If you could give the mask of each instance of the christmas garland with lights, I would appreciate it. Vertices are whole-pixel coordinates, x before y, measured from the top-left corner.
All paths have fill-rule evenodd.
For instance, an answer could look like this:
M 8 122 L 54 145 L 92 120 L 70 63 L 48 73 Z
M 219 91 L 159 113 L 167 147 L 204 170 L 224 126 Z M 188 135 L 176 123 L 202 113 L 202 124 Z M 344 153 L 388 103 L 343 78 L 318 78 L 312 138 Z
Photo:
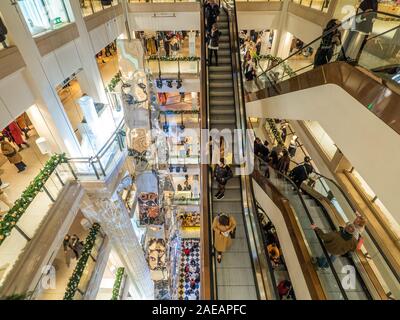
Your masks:
M 125 270 L 122 266 L 117 269 L 116 276 L 112 292 L 112 296 L 111 300 L 118 300 L 120 292 L 122 281 Z
M 281 137 L 273 119 L 268 119 L 266 120 L 270 128 L 272 133 L 278 144 L 284 145 L 284 143 Z
M 43 168 L 39 173 L 29 185 L 23 192 L 20 198 L 16 200 L 13 206 L 7 213 L 3 218 L 0 218 L 0 246 L 8 235 L 9 236 L 12 230 L 15 226 L 21 217 L 26 211 L 29 206 L 33 201 L 37 195 L 42 189 L 45 184 L 58 165 L 62 163 L 66 163 L 67 159 L 64 154 L 55 154 L 48 160 Z
M 164 111 L 160 111 L 160 114 L 166 115 L 175 114 L 198 114 L 201 112 L 198 110 L 166 110 Z
M 100 225 L 98 223 L 94 223 L 91 228 L 87 237 L 86 237 L 84 245 L 81 256 L 78 261 L 76 266 L 69 280 L 63 300 L 72 300 L 78 288 L 79 283 L 88 260 L 95 243 L 97 235 L 100 229 Z
M 170 56 L 164 56 L 152 55 L 147 58 L 148 61 L 158 61 L 156 60 L 163 61 L 172 62 L 179 61 L 186 62 L 199 61 L 201 57 L 193 56 L 176 57 Z
M 274 63 L 278 64 L 282 62 L 283 60 L 283 59 L 268 54 L 266 55 L 261 55 L 256 58 L 256 59 L 260 61 L 263 60 L 268 60 Z M 284 74 L 285 73 L 291 77 L 296 75 L 296 74 L 289 65 L 285 62 L 281 65 L 283 65 Z
M 121 77 L 122 75 L 120 71 L 110 80 L 110 83 L 108 85 L 108 90 L 109 92 L 113 92 L 115 89 L 115 88 L 120 81 L 121 81 Z

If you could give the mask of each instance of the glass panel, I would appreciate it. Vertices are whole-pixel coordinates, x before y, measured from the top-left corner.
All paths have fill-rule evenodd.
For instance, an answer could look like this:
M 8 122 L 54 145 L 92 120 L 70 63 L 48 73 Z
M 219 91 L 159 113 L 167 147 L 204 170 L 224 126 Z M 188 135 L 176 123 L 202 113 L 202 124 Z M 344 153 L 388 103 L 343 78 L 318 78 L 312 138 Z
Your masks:
M 69 17 L 63 0 L 43 0 L 39 1 L 31 0 L 19 0 L 18 3 L 29 29 L 33 35 L 37 35 L 45 32 L 59 28 L 70 22 L 70 18 Z

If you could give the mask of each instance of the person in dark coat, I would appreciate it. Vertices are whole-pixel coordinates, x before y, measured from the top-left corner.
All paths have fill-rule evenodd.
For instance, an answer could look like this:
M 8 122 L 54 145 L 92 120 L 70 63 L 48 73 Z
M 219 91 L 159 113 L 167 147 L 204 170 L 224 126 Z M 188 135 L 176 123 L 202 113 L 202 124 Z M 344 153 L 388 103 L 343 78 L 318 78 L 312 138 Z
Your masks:
M 267 162 L 268 160 L 269 153 L 269 149 L 261 142 L 260 138 L 257 137 L 254 142 L 254 154 L 262 159 Z
M 225 190 L 225 186 L 228 180 L 232 178 L 233 177 L 233 173 L 231 169 L 227 164 L 226 166 L 225 160 L 224 158 L 220 158 L 220 163 L 216 165 L 214 172 L 214 178 L 218 184 L 218 191 L 215 195 L 215 197 L 219 200 L 223 198 L 224 196 Z
M 214 54 L 215 58 L 215 65 L 218 66 L 218 56 L 219 42 L 219 38 L 221 34 L 216 23 L 212 26 L 212 27 L 209 38 L 208 52 L 209 54 L 209 64 L 211 67 L 212 63 L 212 57 Z
M 335 47 L 341 44 L 341 34 L 339 30 L 340 21 L 336 19 L 331 19 L 327 24 L 323 32 L 323 36 L 319 47 L 315 55 L 314 62 L 314 67 L 320 66 L 330 62 L 335 51 Z
M 214 1 L 216 0 L 210 0 L 206 3 L 205 7 L 206 25 L 206 30 L 209 34 L 211 31 L 212 27 L 217 21 L 218 17 L 220 13 L 219 5 Z
M 307 155 L 304 159 L 304 163 L 300 164 L 291 170 L 290 174 L 290 178 L 291 177 L 293 181 L 299 189 L 303 181 L 307 180 L 309 175 L 313 172 L 313 168 L 310 162 L 311 160 Z
M 288 152 L 285 148 L 283 151 L 283 154 L 278 161 L 277 168 L 277 170 L 281 173 L 285 175 L 287 175 L 289 169 L 290 161 L 290 157 Z

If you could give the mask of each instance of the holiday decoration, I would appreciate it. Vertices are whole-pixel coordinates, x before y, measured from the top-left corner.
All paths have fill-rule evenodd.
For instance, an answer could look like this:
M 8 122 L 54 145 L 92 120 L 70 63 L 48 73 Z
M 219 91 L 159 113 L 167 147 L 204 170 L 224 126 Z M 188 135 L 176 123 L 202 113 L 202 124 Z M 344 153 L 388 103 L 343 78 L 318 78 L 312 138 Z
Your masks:
M 39 192 L 42 191 L 45 184 L 59 164 L 68 162 L 64 154 L 55 154 L 48 160 L 43 168 L 39 173 L 29 185 L 23 192 L 20 198 L 15 201 L 14 205 L 0 221 L 0 246 L 8 235 L 9 236 L 12 230 L 15 226 L 21 217 L 26 211 L 29 206 L 33 201 Z
M 111 80 L 109 84 L 108 85 L 108 91 L 110 92 L 114 92 L 115 89 L 117 85 L 121 80 L 121 72 L 119 71 Z
M 100 229 L 100 225 L 98 223 L 94 223 L 91 228 L 87 237 L 86 237 L 84 245 L 81 256 L 74 270 L 72 275 L 69 280 L 63 300 L 72 300 L 78 288 L 79 283 L 88 260 L 95 243 L 97 235 Z
M 273 119 L 267 119 L 267 122 L 270 128 L 272 133 L 278 144 L 284 145 L 284 143 L 280 135 Z
M 200 57 L 194 56 L 176 57 L 170 56 L 162 56 L 152 55 L 147 58 L 148 62 L 149 61 L 155 60 L 172 62 L 175 61 L 189 62 L 192 61 L 199 61 L 200 59 Z
M 119 267 L 116 272 L 116 275 L 112 292 L 112 296 L 111 300 L 118 300 L 121 288 L 122 281 L 125 270 L 123 267 Z

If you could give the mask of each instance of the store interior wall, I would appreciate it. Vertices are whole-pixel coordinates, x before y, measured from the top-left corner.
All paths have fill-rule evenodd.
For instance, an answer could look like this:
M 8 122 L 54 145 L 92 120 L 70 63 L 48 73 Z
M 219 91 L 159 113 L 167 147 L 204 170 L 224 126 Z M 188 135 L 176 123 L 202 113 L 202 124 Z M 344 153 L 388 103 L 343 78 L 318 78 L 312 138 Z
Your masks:
M 400 171 L 399 161 L 400 157 L 400 137 L 397 133 L 340 87 L 332 84 L 327 84 L 274 97 L 255 101 L 246 104 L 247 113 L 248 117 L 269 118 L 276 118 L 292 120 L 317 120 L 328 134 L 365 179 L 397 221 L 400 221 L 400 204 L 396 193 Z M 366 128 L 374 128 L 374 130 L 366 130 Z

